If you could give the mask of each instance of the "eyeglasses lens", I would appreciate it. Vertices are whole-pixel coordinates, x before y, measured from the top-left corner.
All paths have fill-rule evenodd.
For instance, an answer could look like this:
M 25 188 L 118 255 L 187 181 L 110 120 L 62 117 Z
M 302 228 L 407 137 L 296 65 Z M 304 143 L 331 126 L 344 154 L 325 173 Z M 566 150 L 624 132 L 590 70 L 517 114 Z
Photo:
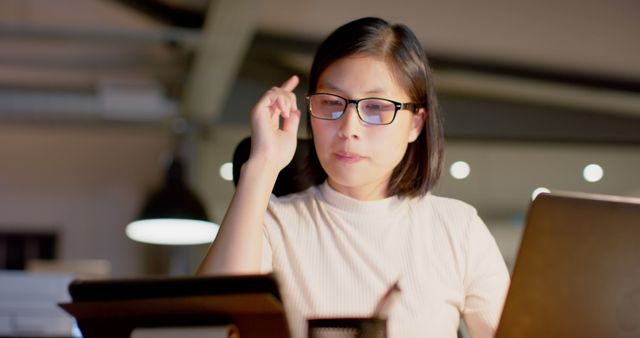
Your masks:
M 392 102 L 382 99 L 366 99 L 359 102 L 357 107 L 360 117 L 364 122 L 375 125 L 382 124 L 390 124 L 395 114 L 395 106 Z M 312 116 L 322 119 L 335 120 L 340 118 L 346 109 L 347 101 L 340 97 L 328 94 L 315 94 L 310 97 L 310 106 Z

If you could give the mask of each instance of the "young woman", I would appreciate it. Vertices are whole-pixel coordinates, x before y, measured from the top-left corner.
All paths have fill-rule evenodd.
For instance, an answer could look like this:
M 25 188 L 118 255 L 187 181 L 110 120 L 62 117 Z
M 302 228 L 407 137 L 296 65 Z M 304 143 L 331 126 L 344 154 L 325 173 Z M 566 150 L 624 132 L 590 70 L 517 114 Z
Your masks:
M 405 25 L 392 25 L 378 18 L 362 18 L 338 28 L 319 47 L 311 69 L 307 102 L 312 136 L 315 147 L 312 164 L 319 164 L 327 178 L 325 182 L 299 193 L 277 198 L 270 194 L 277 175 L 291 160 L 295 150 L 300 114 L 293 91 L 299 80 L 295 76 L 265 93 L 251 112 L 252 134 L 251 155 L 243 167 L 237 188 L 218 235 L 199 270 L 200 274 L 234 274 L 275 272 L 279 278 L 294 337 L 306 337 L 306 319 L 316 317 L 369 316 L 387 289 L 397 281 L 401 290 L 397 301 L 390 311 L 388 323 L 389 337 L 455 337 L 461 315 L 474 338 L 493 337 L 509 281 L 508 272 L 493 238 L 473 208 L 459 201 L 434 196 L 430 192 L 438 180 L 442 164 L 443 133 L 432 77 L 424 51 L 414 34 Z

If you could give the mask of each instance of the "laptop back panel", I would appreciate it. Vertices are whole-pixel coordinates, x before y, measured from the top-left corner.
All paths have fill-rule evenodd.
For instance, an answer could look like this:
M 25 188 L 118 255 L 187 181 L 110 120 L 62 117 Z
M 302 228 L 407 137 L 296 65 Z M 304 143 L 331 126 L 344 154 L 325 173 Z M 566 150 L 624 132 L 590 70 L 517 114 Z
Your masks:
M 640 199 L 581 194 L 542 194 L 531 205 L 512 277 L 512 281 L 496 336 L 498 338 L 534 338 L 575 337 L 588 338 L 617 337 L 640 337 Z

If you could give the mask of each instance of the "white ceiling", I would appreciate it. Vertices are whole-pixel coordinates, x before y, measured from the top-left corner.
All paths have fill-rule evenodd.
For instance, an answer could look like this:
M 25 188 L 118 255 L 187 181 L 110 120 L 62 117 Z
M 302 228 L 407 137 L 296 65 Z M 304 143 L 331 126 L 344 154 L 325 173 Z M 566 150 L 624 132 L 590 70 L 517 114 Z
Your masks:
M 380 16 L 394 22 L 405 23 L 414 30 L 429 52 L 467 58 L 540 66 L 565 71 L 575 71 L 640 80 L 640 41 L 638 37 L 640 30 L 640 2 L 633 0 L 556 0 L 528 1 L 494 0 L 477 1 L 469 0 L 399 0 L 395 1 L 285 0 L 271 0 L 263 2 L 256 18 L 259 29 L 279 34 L 304 37 L 319 40 L 338 26 L 352 19 L 363 16 Z

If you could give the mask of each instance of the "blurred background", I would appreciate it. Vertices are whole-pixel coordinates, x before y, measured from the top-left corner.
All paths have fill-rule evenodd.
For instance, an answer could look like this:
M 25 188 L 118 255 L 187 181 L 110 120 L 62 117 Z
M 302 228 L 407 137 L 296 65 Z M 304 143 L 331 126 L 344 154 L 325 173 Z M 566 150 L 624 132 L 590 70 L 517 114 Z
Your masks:
M 193 273 L 208 244 L 172 247 L 134 242 L 125 235 L 125 226 L 138 217 L 150 194 L 163 184 L 168 161 L 176 152 L 184 159 L 186 179 L 204 205 L 211 221 L 220 223 L 235 187 L 219 173 L 240 140 L 249 134 L 248 111 L 264 91 L 296 73 L 303 78 L 297 91 L 300 107 L 313 52 L 321 40 L 336 27 L 352 19 L 371 15 L 406 24 L 416 32 L 430 57 L 444 115 L 447 145 L 445 171 L 435 194 L 461 199 L 475 206 L 495 236 L 509 266 L 513 263 L 528 205 L 536 188 L 640 196 L 640 19 L 640 2 L 633 0 L 487 1 L 447 0 L 393 1 L 281 0 L 0 0 L 0 268 L 14 270 L 45 269 L 42 260 L 58 262 L 53 268 L 81 274 L 114 277 Z

